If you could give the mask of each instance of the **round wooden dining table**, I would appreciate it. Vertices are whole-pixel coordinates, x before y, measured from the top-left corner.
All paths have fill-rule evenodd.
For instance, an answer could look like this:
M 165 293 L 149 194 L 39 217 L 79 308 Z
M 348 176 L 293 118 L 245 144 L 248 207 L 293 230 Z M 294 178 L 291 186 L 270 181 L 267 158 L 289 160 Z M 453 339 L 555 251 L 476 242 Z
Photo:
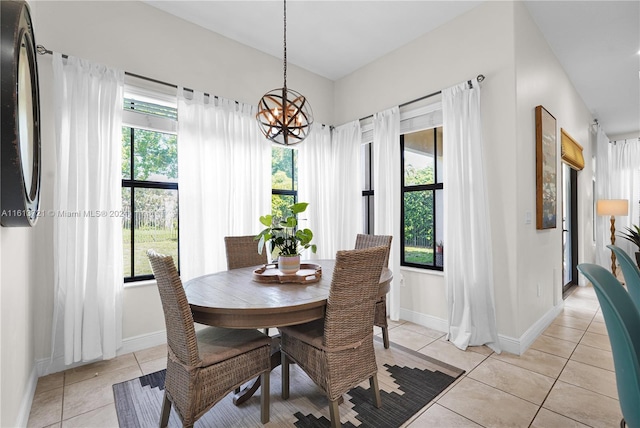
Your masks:
M 195 322 L 212 326 L 232 328 L 268 328 L 300 324 L 323 318 L 331 283 L 335 260 L 315 260 L 301 263 L 322 267 L 319 281 L 296 283 L 262 282 L 263 278 L 255 273 L 259 266 L 223 271 L 191 279 L 185 282 L 184 286 L 187 299 L 190 305 Z M 389 269 L 384 268 L 380 280 L 380 296 L 385 295 L 389 290 L 392 274 Z
M 331 283 L 335 260 L 316 260 L 301 263 L 301 267 L 312 268 L 300 270 L 295 280 L 303 282 L 262 282 L 274 278 L 256 274 L 263 271 L 266 267 L 257 266 L 223 271 L 191 279 L 184 283 L 185 292 L 195 322 L 211 326 L 233 328 L 269 328 L 300 324 L 323 318 Z M 259 377 L 252 384 L 237 392 L 234 397 L 233 401 L 237 406 L 249 399 L 261 385 Z M 392 274 L 389 269 L 384 268 L 380 278 L 379 296 L 383 296 L 389 291 Z M 275 346 L 272 350 L 271 363 L 272 369 L 280 364 L 279 347 Z

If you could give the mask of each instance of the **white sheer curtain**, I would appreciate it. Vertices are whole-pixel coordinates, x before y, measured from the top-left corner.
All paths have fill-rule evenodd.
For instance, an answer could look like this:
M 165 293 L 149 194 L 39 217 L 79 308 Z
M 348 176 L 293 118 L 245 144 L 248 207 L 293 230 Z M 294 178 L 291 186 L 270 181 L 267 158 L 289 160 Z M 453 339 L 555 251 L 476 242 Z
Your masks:
M 179 118 L 178 143 L 179 193 L 181 278 L 185 280 L 204 274 L 226 269 L 226 259 L 224 243 L 224 236 L 256 234 L 260 231 L 259 217 L 271 211 L 271 145 L 260 133 L 255 120 L 256 107 L 220 98 L 210 99 L 201 92 L 193 91 L 193 99 L 186 99 L 183 88 L 178 89 L 178 112 Z
M 122 232 L 121 217 L 107 215 L 121 210 L 121 151 L 124 72 L 112 69 L 73 57 L 63 60 L 61 54 L 54 52 L 53 63 L 57 168 L 54 199 L 54 255 L 55 299 L 53 329 L 52 357 L 56 358 L 63 352 L 65 365 L 83 361 L 114 358 L 122 340 L 122 301 L 123 279 Z
M 389 267 L 393 273 L 393 279 L 388 297 L 389 317 L 393 320 L 399 320 L 400 304 L 400 285 L 402 278 L 400 271 L 399 243 L 397 229 L 400 222 L 400 149 L 400 116 L 399 106 L 374 114 L 373 123 L 374 130 L 373 147 L 374 197 L 375 235 L 394 235 L 389 261 Z
M 461 349 L 471 346 L 487 345 L 496 352 L 500 351 L 496 327 L 493 284 L 491 228 L 486 184 L 480 106 L 480 87 L 476 79 L 471 89 L 467 81 L 442 91 L 444 141 L 443 146 L 445 191 L 444 196 L 444 210 L 446 218 L 444 240 L 447 244 L 447 250 L 444 254 L 444 272 L 449 310 L 449 325 L 448 340 Z
M 335 246 L 332 257 L 336 256 L 334 251 L 353 249 L 357 234 L 363 232 L 362 180 L 361 129 L 359 121 L 354 121 L 335 128 L 332 135 L 333 149 L 334 185 L 332 190 L 334 207 L 333 214 L 334 223 L 333 227 L 335 238 Z
M 639 250 L 632 243 L 619 236 L 619 233 L 625 231 L 625 227 L 629 227 L 640 224 L 640 141 L 633 139 L 613 142 L 609 142 L 603 131 L 599 130 L 597 141 L 596 156 L 596 200 L 603 199 L 627 199 L 629 203 L 629 214 L 625 216 L 616 216 L 615 222 L 616 232 L 616 238 L 615 245 L 620 247 L 628 253 L 635 259 L 634 253 Z M 610 250 L 605 247 L 611 243 L 610 234 L 610 217 L 596 216 L 596 259 L 599 264 L 608 268 L 610 266 L 611 254 Z
M 335 258 L 335 227 L 333 214 L 334 202 L 332 198 L 335 178 L 333 173 L 331 132 L 328 126 L 315 126 L 309 136 L 303 142 L 296 146 L 298 153 L 298 202 L 308 202 L 309 206 L 306 211 L 298 216 L 299 228 L 310 228 L 314 234 L 313 243 L 317 245 L 317 253 L 315 254 L 308 250 L 301 256 L 304 260 Z

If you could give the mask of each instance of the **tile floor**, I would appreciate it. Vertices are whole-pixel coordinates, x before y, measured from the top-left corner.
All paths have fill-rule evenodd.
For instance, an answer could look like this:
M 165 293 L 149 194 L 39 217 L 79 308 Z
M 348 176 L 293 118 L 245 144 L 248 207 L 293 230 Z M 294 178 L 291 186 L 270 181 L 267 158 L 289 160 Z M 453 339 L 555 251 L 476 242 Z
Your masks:
M 464 375 L 405 425 L 410 428 L 435 427 L 617 427 L 622 416 L 618 402 L 611 350 L 595 293 L 591 287 L 579 287 L 566 299 L 563 311 L 527 351 L 521 356 L 506 353 L 496 354 L 486 347 L 473 347 L 463 353 L 445 340 L 442 333 L 407 322 L 392 322 L 390 337 L 392 341 L 466 370 Z M 28 427 L 118 427 L 113 401 L 112 384 L 165 368 L 167 348 L 160 346 L 131 354 L 124 355 L 110 361 L 97 363 L 50 375 L 39 379 L 28 423 Z

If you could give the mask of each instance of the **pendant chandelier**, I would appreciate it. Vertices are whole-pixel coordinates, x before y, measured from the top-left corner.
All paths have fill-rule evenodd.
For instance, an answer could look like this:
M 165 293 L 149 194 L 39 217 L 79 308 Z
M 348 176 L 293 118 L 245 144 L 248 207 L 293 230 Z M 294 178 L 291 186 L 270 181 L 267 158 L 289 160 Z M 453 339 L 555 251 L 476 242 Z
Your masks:
M 270 140 L 279 144 L 288 145 L 294 145 L 304 140 L 309 134 L 313 120 L 311 108 L 305 97 L 298 92 L 287 88 L 287 57 L 286 34 L 286 0 L 284 0 L 284 84 L 282 88 L 271 90 L 262 97 L 258 104 L 258 112 L 256 116 L 261 132 Z

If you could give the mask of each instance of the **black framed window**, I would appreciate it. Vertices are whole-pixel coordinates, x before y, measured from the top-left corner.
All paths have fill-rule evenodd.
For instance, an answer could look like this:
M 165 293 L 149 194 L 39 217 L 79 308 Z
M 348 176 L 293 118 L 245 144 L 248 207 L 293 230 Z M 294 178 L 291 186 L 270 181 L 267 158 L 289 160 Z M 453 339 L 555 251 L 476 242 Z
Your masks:
M 443 270 L 443 200 L 444 184 L 442 178 L 443 169 L 442 164 L 442 127 L 428 129 L 404 134 L 400 136 L 401 152 L 401 184 L 402 188 L 401 219 L 401 265 L 436 270 Z
M 298 202 L 297 168 L 298 160 L 298 150 L 283 146 L 272 146 L 272 216 L 283 219 L 291 215 L 288 209 L 289 206 Z
M 122 162 L 123 252 L 124 281 L 129 282 L 152 279 L 153 275 L 145 252 L 151 248 L 160 253 L 173 256 L 174 261 L 179 268 L 178 168 L 176 127 L 177 119 L 177 108 L 125 98 L 122 135 Z

